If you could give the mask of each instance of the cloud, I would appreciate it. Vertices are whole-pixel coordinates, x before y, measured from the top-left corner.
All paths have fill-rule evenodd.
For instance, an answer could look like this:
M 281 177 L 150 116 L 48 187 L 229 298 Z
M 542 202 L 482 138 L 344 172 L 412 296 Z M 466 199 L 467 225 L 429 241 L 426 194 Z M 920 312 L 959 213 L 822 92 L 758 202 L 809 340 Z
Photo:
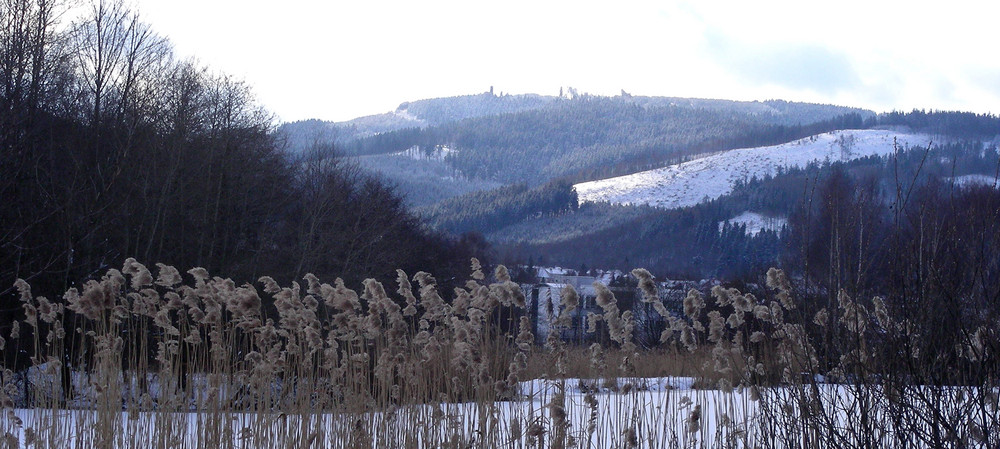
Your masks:
M 706 36 L 706 50 L 710 59 L 735 78 L 751 85 L 773 85 L 796 90 L 807 90 L 826 95 L 834 95 L 841 92 L 855 91 L 863 87 L 863 83 L 854 66 L 850 57 L 846 53 L 817 44 L 782 42 L 754 45 L 734 40 L 728 36 L 717 33 L 708 32 Z
M 976 67 L 968 70 L 970 83 L 972 86 L 996 97 L 1000 97 L 1000 67 Z

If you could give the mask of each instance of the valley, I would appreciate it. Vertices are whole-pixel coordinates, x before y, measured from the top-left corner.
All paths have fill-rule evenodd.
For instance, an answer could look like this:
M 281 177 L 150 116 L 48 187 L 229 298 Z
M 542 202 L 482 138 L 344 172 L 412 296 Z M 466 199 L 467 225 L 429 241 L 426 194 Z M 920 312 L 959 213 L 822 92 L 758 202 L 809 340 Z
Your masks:
M 456 236 L 471 232 L 484 236 L 502 261 L 513 262 L 544 258 L 563 265 L 626 269 L 639 262 L 674 276 L 727 276 L 776 263 L 787 245 L 793 216 L 816 197 L 816 190 L 834 170 L 846 170 L 852 182 L 874 183 L 885 209 L 892 206 L 891 190 L 923 184 L 933 179 L 960 187 L 986 185 L 996 178 L 997 119 L 966 113 L 912 111 L 877 114 L 863 109 L 772 100 L 761 102 L 630 96 L 602 97 L 585 95 L 551 97 L 539 95 L 498 96 L 485 94 L 405 102 L 392 112 L 324 126 L 341 133 L 327 142 L 347 159 L 392 185 L 412 211 L 422 217 L 431 229 Z M 632 246 L 624 242 L 599 251 L 607 242 L 637 234 L 664 244 Z M 303 135 L 302 124 L 287 124 L 282 132 Z

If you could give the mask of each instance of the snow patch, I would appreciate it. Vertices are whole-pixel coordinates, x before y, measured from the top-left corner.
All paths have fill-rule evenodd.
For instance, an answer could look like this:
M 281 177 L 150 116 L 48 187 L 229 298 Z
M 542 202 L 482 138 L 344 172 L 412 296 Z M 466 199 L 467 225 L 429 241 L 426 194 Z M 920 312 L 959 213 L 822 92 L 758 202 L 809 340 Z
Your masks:
M 410 113 L 405 109 L 398 109 L 394 111 L 393 110 L 392 114 L 404 120 L 413 122 L 418 124 L 422 126 L 426 125 L 426 121 Z
M 736 181 L 776 174 L 779 167 L 804 167 L 812 162 L 831 161 L 846 161 L 874 155 L 882 156 L 894 153 L 894 138 L 900 147 L 930 145 L 931 135 L 882 130 L 842 130 L 813 136 L 779 145 L 731 150 L 712 154 L 691 161 L 639 173 L 578 184 L 574 186 L 581 202 L 608 202 L 616 204 L 648 205 L 664 208 L 677 208 L 691 206 L 731 193 Z
M 1000 184 L 995 176 L 976 174 L 964 175 L 946 179 L 947 182 L 951 182 L 957 186 L 961 187 L 984 186 L 998 187 Z
M 787 223 L 787 219 L 783 217 L 770 217 L 754 212 L 746 211 L 736 216 L 721 222 L 717 225 L 720 233 L 727 222 L 733 225 L 744 225 L 747 234 L 755 236 L 764 230 L 779 232 Z
M 605 393 L 618 393 L 624 388 L 637 391 L 652 392 L 665 392 L 675 390 L 689 390 L 693 389 L 696 379 L 692 377 L 659 377 L 655 378 L 621 377 L 612 379 L 578 379 L 574 378 L 568 379 L 563 383 L 558 380 L 536 379 L 519 383 L 518 390 L 523 394 L 529 397 L 535 397 L 539 395 L 549 396 L 557 393 L 564 387 L 567 394 Z
M 394 156 L 399 156 L 414 160 L 444 162 L 449 155 L 454 153 L 457 151 L 446 146 L 436 147 L 430 151 L 426 151 L 417 146 L 413 146 L 404 151 L 391 154 Z

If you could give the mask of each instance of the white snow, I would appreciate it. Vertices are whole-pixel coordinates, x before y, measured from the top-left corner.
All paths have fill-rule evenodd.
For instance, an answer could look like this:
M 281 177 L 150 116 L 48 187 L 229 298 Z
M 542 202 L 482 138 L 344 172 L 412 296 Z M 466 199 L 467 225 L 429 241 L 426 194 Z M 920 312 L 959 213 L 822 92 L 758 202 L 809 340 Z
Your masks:
M 612 379 L 567 379 L 565 383 L 565 393 L 570 394 L 584 394 L 588 392 L 601 393 L 616 393 L 620 391 L 628 384 L 637 391 L 658 392 L 664 392 L 672 390 L 692 390 L 696 381 L 695 377 L 660 377 L 654 378 L 623 377 Z M 540 395 L 549 396 L 558 392 L 560 382 L 556 380 L 535 379 L 519 383 L 519 391 L 527 397 L 532 397 Z
M 455 152 L 455 150 L 444 146 L 435 148 L 429 152 L 424 151 L 418 146 L 413 146 L 406 150 L 391 154 L 394 156 L 398 156 L 410 159 L 417 160 L 444 162 L 447 156 Z
M 787 224 L 787 219 L 783 217 L 770 217 L 754 212 L 746 211 L 734 217 L 719 223 L 718 225 L 720 233 L 727 222 L 733 225 L 745 225 L 747 234 L 752 235 L 756 235 L 763 230 L 776 231 L 780 231 L 782 227 Z
M 9 438 L 25 441 L 25 429 L 31 428 L 63 447 L 147 448 L 152 447 L 198 448 L 205 447 L 338 447 L 349 440 L 344 434 L 358 432 L 370 436 L 374 447 L 433 447 L 429 439 L 464 435 L 469 447 L 483 428 L 481 417 L 494 424 L 492 440 L 509 442 L 511 447 L 530 447 L 523 431 L 514 432 L 508 423 L 517 422 L 522 430 L 532 423 L 543 423 L 546 432 L 552 432 L 552 404 L 562 407 L 568 425 L 567 432 L 581 442 L 580 447 L 606 448 L 625 447 L 623 433 L 631 427 L 648 447 L 754 447 L 735 443 L 765 443 L 774 448 L 799 447 L 795 442 L 817 435 L 807 428 L 791 425 L 782 416 L 795 416 L 801 393 L 788 386 L 763 387 L 759 390 L 764 400 L 753 401 L 748 390 L 725 391 L 695 388 L 695 378 L 685 377 L 647 378 L 535 380 L 521 382 L 516 400 L 483 404 L 467 402 L 399 406 L 386 413 L 374 411 L 308 411 L 304 413 L 244 412 L 223 410 L 197 413 L 124 411 L 117 416 L 90 410 L 8 409 L 0 421 Z M 820 384 L 806 396 L 821 401 L 823 414 L 852 445 L 851 436 L 862 430 L 853 414 L 860 408 L 871 407 L 877 414 L 868 418 L 884 423 L 871 438 L 881 447 L 927 447 L 918 441 L 900 446 L 882 401 L 863 406 L 855 388 L 847 384 Z M 961 387 L 916 387 L 912 392 L 921 391 L 941 400 L 940 409 L 947 417 L 968 413 L 969 398 L 984 397 L 975 386 Z M 101 444 L 97 437 L 107 430 L 112 425 L 118 438 L 112 443 Z M 583 396 L 591 391 L 595 407 L 591 410 Z M 906 407 L 921 407 L 919 400 L 906 400 Z M 596 425 L 591 433 L 587 428 L 591 417 Z M 776 408 L 780 405 L 793 411 L 790 415 Z M 760 408 L 762 403 L 770 404 L 770 411 Z M 870 393 L 881 397 L 874 386 Z
M 402 119 L 413 122 L 422 126 L 426 125 L 426 121 L 410 113 L 405 109 L 400 110 L 398 109 L 394 111 L 393 110 L 392 114 Z
M 537 269 L 536 276 L 540 278 L 548 278 L 554 276 L 566 276 L 576 272 L 568 268 L 565 268 L 556 266 L 554 267 L 538 267 Z
M 737 181 L 776 173 L 779 167 L 803 167 L 811 162 L 844 161 L 875 155 L 885 156 L 894 152 L 893 142 L 895 138 L 901 147 L 930 145 L 931 135 L 882 130 L 841 130 L 809 137 L 780 145 L 730 150 L 716 153 L 683 163 L 623 176 L 576 184 L 575 187 L 581 202 L 607 202 L 619 204 L 648 205 L 664 208 L 675 208 L 691 206 L 730 193 Z
M 995 176 L 992 176 L 977 174 L 965 175 L 947 179 L 957 186 L 963 187 L 980 186 L 978 185 L 998 187 L 1000 184 Z

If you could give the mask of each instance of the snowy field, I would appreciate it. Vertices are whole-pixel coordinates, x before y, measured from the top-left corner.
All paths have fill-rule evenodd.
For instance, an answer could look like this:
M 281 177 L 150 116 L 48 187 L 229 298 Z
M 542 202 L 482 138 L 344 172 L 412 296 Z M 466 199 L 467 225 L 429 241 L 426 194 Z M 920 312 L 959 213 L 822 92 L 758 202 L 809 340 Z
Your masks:
M 605 448 L 626 447 L 630 431 L 643 440 L 642 447 L 688 447 L 699 442 L 710 447 L 720 447 L 737 436 L 749 437 L 745 430 L 748 423 L 755 422 L 757 409 L 744 392 L 723 393 L 716 390 L 694 390 L 694 378 L 646 378 L 642 379 L 619 379 L 615 382 L 598 379 L 569 379 L 562 382 L 538 380 L 520 383 L 521 396 L 517 401 L 499 402 L 486 406 L 469 403 L 443 403 L 436 406 L 413 406 L 399 408 L 386 413 L 319 413 L 312 415 L 286 415 L 282 413 L 203 413 L 123 412 L 115 419 L 87 410 L 15 409 L 15 415 L 23 422 L 17 437 L 25 442 L 25 429 L 49 429 L 48 433 L 58 435 L 65 447 L 101 447 L 93 433 L 113 424 L 121 435 L 112 447 L 119 448 L 177 447 L 182 448 L 221 447 L 247 448 L 268 447 L 299 447 L 306 440 L 318 447 L 342 447 L 343 435 L 354 433 L 365 447 L 437 447 L 462 439 L 473 447 L 482 447 L 475 441 L 485 424 L 494 434 L 488 440 L 509 442 L 505 447 L 536 447 L 531 440 L 532 425 L 543 432 L 541 440 L 551 439 L 558 425 L 581 447 Z M 561 422 L 554 415 L 557 401 L 567 417 Z M 559 392 L 564 389 L 564 399 L 558 402 Z M 587 391 L 595 401 L 588 403 Z
M 730 193 L 737 181 L 776 173 L 779 167 L 803 167 L 812 162 L 833 161 L 845 161 L 875 155 L 885 156 L 894 152 L 894 138 L 901 147 L 926 146 L 933 140 L 930 135 L 905 133 L 886 130 L 844 130 L 817 135 L 780 145 L 731 150 L 714 154 L 690 161 L 658 169 L 612 178 L 576 184 L 575 187 L 581 202 L 608 202 L 618 204 L 648 205 L 665 208 L 687 207 Z
M 695 379 L 688 377 L 649 378 L 536 380 L 520 383 L 520 395 L 516 400 L 486 404 L 450 403 L 396 407 L 384 412 L 320 412 L 309 414 L 214 412 L 188 413 L 156 412 L 126 412 L 103 414 L 89 410 L 16 409 L 2 419 L 9 447 L 152 448 L 372 447 L 376 448 L 483 447 L 560 447 L 555 440 L 562 439 L 582 448 L 652 447 L 657 448 L 710 447 L 761 447 L 798 447 L 824 431 L 802 423 L 799 418 L 805 411 L 798 408 L 810 398 L 821 398 L 825 420 L 838 432 L 856 436 L 873 422 L 863 423 L 853 413 L 862 408 L 871 409 L 871 400 L 881 395 L 858 397 L 858 386 L 819 383 L 816 390 L 784 386 L 758 390 L 736 389 L 726 392 L 716 389 L 695 389 Z M 871 416 L 876 427 L 863 437 L 880 447 L 929 447 L 914 441 L 899 440 L 906 433 L 897 432 L 881 411 Z M 936 392 L 938 400 L 954 403 L 938 407 L 948 420 L 961 420 L 977 388 L 946 388 Z M 116 434 L 114 443 L 100 440 L 101 432 Z M 31 433 L 48 435 L 51 441 L 30 440 Z M 966 435 L 967 447 L 981 447 Z M 21 445 L 10 445 L 15 437 Z

